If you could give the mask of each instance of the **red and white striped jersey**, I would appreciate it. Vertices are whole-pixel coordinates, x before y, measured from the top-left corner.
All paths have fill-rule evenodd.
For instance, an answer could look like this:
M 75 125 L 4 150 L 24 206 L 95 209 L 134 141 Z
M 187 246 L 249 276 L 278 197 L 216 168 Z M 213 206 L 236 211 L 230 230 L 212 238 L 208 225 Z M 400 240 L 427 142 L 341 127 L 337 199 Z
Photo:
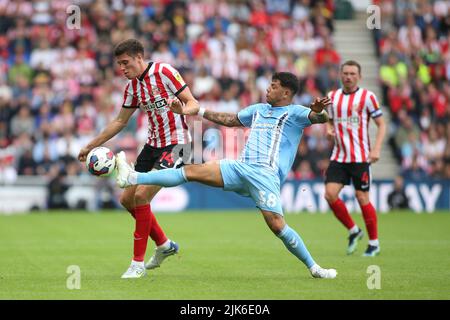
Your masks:
M 355 163 L 368 162 L 370 147 L 369 133 L 368 132 L 370 118 L 376 118 L 382 115 L 382 111 L 373 92 L 363 88 L 359 88 L 351 93 L 344 93 L 342 89 L 330 92 L 327 96 L 331 99 L 332 104 L 328 109 L 328 114 L 333 122 L 336 135 L 334 148 L 330 160 L 342 163 Z
M 168 100 L 173 99 L 187 86 L 178 71 L 169 64 L 165 63 L 156 63 L 150 62 L 147 68 L 140 77 L 130 80 L 126 86 L 124 94 L 123 108 L 139 108 L 148 114 L 148 139 L 147 144 L 153 147 L 160 148 L 174 144 L 185 144 L 191 142 L 191 137 L 184 116 L 172 112 L 168 107 Z

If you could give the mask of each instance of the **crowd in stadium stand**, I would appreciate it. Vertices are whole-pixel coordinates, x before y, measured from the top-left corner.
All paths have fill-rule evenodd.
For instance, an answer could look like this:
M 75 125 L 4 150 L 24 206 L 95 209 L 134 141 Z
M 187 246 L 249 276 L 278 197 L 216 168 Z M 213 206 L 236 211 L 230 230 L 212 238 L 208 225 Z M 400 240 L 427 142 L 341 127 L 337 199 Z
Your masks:
M 87 174 L 76 158 L 79 150 L 115 116 L 121 107 L 123 91 L 126 81 L 115 64 L 113 53 L 114 45 L 127 38 L 137 38 L 144 43 L 148 60 L 168 62 L 178 69 L 201 104 L 215 110 L 236 112 L 247 105 L 265 100 L 265 93 L 272 71 L 288 70 L 295 72 L 301 79 L 301 90 L 294 101 L 307 106 L 314 97 L 321 96 L 339 85 L 338 76 L 339 57 L 332 44 L 333 14 L 332 1 L 288 0 L 221 1 L 109 1 L 78 1 L 81 11 L 81 29 L 71 29 L 67 27 L 69 1 L 0 1 L 0 169 L 4 181 L 13 181 L 16 175 L 59 175 L 62 169 L 67 175 Z M 308 130 L 299 151 L 299 157 L 293 168 L 292 177 L 311 178 L 319 176 L 327 164 L 331 143 L 325 137 L 323 125 Z M 146 141 L 147 129 L 146 115 L 140 112 L 111 146 L 114 151 L 127 150 L 130 159 L 136 158 L 136 150 Z M 204 120 L 203 131 L 209 130 L 207 137 L 226 133 L 219 127 Z M 208 150 L 214 147 L 215 139 L 206 139 L 204 146 Z M 237 157 L 238 150 L 232 146 L 227 156 Z M 204 153 L 204 160 L 209 160 L 218 153 Z M 191 122 L 200 118 L 191 117 Z
M 0 0 L 0 178 L 3 182 L 13 181 L 17 175 L 45 175 L 53 177 L 63 172 L 68 175 L 87 174 L 76 158 L 80 149 L 117 114 L 121 105 L 126 80 L 119 71 L 113 56 L 114 45 L 127 38 L 137 38 L 144 43 L 148 60 L 168 62 L 178 69 L 202 106 L 216 110 L 235 112 L 250 104 L 265 101 L 265 91 L 273 71 L 290 70 L 301 78 L 301 90 L 294 99 L 296 103 L 308 105 L 313 99 L 339 87 L 339 64 L 342 60 L 333 45 L 333 1 L 296 0 L 204 1 L 139 0 L 77 1 L 81 11 L 81 27 L 73 29 L 68 27 L 68 8 L 73 1 L 16 1 Z M 449 107 L 450 88 L 448 82 L 450 70 L 448 42 L 448 15 L 439 15 L 443 1 L 436 1 L 434 5 L 410 5 L 408 1 L 377 1 L 390 19 L 383 19 L 382 31 L 375 32 L 381 62 L 380 75 L 383 85 L 384 103 L 390 107 L 396 126 L 391 140 L 396 154 L 407 175 L 414 177 L 425 175 L 450 177 L 450 148 L 445 142 L 450 140 Z M 305 131 L 290 177 L 320 179 L 328 163 L 332 143 L 325 135 L 325 126 L 312 126 Z M 110 147 L 115 151 L 126 150 L 131 161 L 146 140 L 147 122 L 145 113 L 139 113 Z M 228 136 L 224 129 L 203 120 L 202 127 L 207 137 Z M 203 147 L 212 148 L 218 139 L 205 139 Z M 214 153 L 205 154 L 203 160 L 210 160 Z M 191 128 L 193 121 L 200 118 L 190 116 Z M 237 150 L 232 148 L 232 156 L 237 157 Z
M 450 178 L 450 108 L 450 35 L 449 31 L 450 23 L 449 6 L 447 1 L 375 1 L 381 8 L 382 23 L 381 29 L 374 32 L 381 64 L 379 74 L 382 85 L 384 105 L 388 106 L 393 119 L 390 141 L 393 151 L 401 166 L 405 178 L 421 180 L 427 177 L 438 178 Z

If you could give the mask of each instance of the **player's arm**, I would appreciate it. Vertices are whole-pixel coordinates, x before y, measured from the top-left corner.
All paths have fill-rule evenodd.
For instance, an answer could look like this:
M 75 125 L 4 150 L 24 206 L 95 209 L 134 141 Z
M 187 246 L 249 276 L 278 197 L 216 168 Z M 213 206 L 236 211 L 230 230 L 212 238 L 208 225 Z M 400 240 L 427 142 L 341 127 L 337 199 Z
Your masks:
M 199 104 L 197 100 L 195 99 L 190 90 L 189 87 L 185 87 L 177 96 L 180 101 L 184 104 L 182 114 L 187 115 L 195 115 L 198 113 L 199 109 Z
M 85 161 L 88 154 L 90 150 L 103 144 L 119 133 L 122 129 L 126 127 L 129 120 L 132 115 L 138 108 L 126 108 L 122 107 L 118 115 L 113 121 L 109 123 L 103 131 L 91 141 L 83 148 L 80 151 L 78 157 L 79 161 Z
M 312 124 L 321 123 L 326 123 L 330 120 L 328 114 L 325 109 L 331 104 L 331 100 L 327 97 L 323 98 L 316 98 L 312 104 L 310 105 L 311 111 L 308 116 Z
M 217 112 L 206 110 L 202 107 L 198 115 L 205 117 L 204 118 L 217 124 L 222 125 L 229 127 L 238 127 L 243 125 L 238 118 L 236 113 Z M 182 114 L 186 114 L 186 108 L 177 98 L 171 101 L 169 106 L 172 111 L 176 113 Z
M 171 90 L 175 94 L 176 98 L 182 102 L 183 110 L 171 111 L 184 115 L 197 115 L 199 108 L 199 104 L 192 94 L 189 88 L 182 77 L 178 71 L 169 64 L 163 62 L 161 70 L 160 75 L 163 81 Z M 168 101 L 169 109 L 173 101 Z
M 223 125 L 229 127 L 239 127 L 243 126 L 238 117 L 236 113 L 215 112 L 213 111 L 205 110 L 203 116 L 205 118 L 217 124 Z
M 378 129 L 377 132 L 376 139 L 374 147 L 370 152 L 369 154 L 369 158 L 371 163 L 374 163 L 378 161 L 380 157 L 382 145 L 386 132 L 386 124 L 383 117 L 381 116 L 380 116 L 373 119 Z

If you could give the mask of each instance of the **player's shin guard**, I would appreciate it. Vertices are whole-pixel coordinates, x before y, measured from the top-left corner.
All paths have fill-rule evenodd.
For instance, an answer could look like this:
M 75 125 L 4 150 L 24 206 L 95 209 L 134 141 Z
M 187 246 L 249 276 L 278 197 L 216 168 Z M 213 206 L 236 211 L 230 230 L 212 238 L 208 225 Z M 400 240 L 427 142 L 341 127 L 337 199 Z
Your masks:
M 338 199 L 333 203 L 329 205 L 337 219 L 349 230 L 354 226 L 356 225 L 348 212 L 344 202 L 340 199 Z
M 149 235 L 158 247 L 159 246 L 165 243 L 168 239 L 159 224 L 155 216 L 151 210 L 151 207 L 150 209 L 151 229 Z
M 282 231 L 277 235 L 282 241 L 288 250 L 293 254 L 300 260 L 310 269 L 315 263 L 312 257 L 306 247 L 302 239 L 296 231 L 291 228 L 286 224 Z
M 133 260 L 139 262 L 144 261 L 145 254 L 147 246 L 148 238 L 151 228 L 150 204 L 145 205 L 137 206 L 134 210 L 136 221 L 135 221 L 134 244 L 134 255 Z
M 376 240 L 378 239 L 377 228 L 377 216 L 376 211 L 372 204 L 369 201 L 369 203 L 361 207 L 362 212 L 365 223 L 369 237 L 369 240 Z
M 166 187 L 171 187 L 179 185 L 187 182 L 184 172 L 184 167 L 177 169 L 166 169 L 157 171 L 153 171 L 145 173 L 137 173 L 137 184 L 148 185 L 156 185 Z

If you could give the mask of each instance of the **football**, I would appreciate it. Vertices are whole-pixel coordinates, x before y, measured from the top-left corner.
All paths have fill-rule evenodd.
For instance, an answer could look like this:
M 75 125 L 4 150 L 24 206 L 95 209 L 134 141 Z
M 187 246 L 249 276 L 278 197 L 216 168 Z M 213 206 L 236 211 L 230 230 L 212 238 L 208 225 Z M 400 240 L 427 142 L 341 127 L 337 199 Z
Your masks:
M 101 177 L 108 177 L 113 173 L 115 169 L 116 161 L 114 153 L 108 148 L 104 147 L 96 147 L 89 152 L 87 156 L 86 162 L 86 166 L 89 172 L 93 175 Z

